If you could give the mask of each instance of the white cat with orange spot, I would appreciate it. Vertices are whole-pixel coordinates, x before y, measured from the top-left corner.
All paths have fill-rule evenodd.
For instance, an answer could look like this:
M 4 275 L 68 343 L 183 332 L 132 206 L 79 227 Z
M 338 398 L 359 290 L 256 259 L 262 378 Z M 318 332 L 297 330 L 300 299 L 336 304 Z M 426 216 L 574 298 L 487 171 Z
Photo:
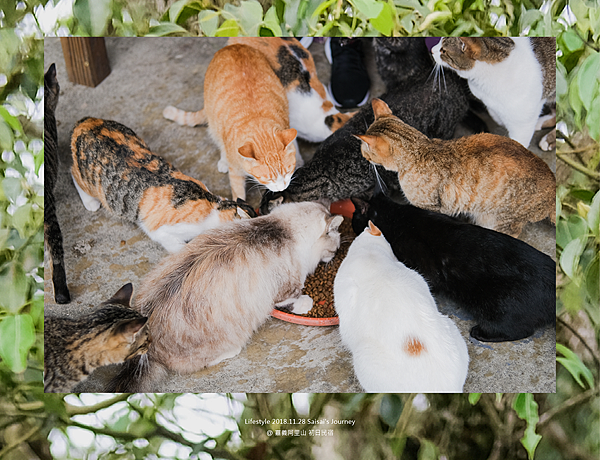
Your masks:
M 356 375 L 363 388 L 368 392 L 462 392 L 467 375 L 469 359 L 466 344 L 455 324 L 447 317 L 440 313 L 423 277 L 397 260 L 389 244 L 381 232 L 373 223 L 369 221 L 369 227 L 355 239 L 339 269 L 334 284 L 334 302 L 340 321 L 339 330 L 344 345 L 351 351 Z

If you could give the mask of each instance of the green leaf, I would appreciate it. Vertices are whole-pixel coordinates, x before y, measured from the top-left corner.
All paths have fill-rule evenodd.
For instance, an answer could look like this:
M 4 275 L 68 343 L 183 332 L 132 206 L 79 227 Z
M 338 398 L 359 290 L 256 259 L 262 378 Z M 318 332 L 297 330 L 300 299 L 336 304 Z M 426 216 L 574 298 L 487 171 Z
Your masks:
M 350 3 L 354 5 L 356 9 L 366 16 L 369 19 L 373 19 L 379 16 L 383 9 L 384 3 L 373 0 L 349 0 Z
M 271 6 L 265 15 L 263 25 L 267 28 L 271 30 L 275 36 L 282 36 L 282 30 L 279 23 L 275 6 Z
M 5 150 L 11 151 L 13 148 L 14 137 L 13 132 L 9 125 L 3 120 L 0 120 L 0 149 Z
M 27 364 L 27 358 L 30 348 L 35 344 L 35 331 L 32 319 L 30 315 L 16 315 L 4 318 L 0 323 L 0 356 L 4 362 L 8 365 L 12 372 L 19 373 L 25 371 Z
M 256 0 L 249 0 L 245 1 L 241 1 L 239 7 L 228 3 L 224 6 L 224 11 L 231 14 L 235 18 L 242 31 L 244 36 L 258 36 L 258 28 L 262 22 L 263 12 L 261 4 Z
M 572 29 L 568 29 L 563 33 L 561 35 L 561 41 L 565 44 L 566 50 L 572 53 L 581 49 L 585 46 L 583 41 L 576 32 Z
M 578 89 L 580 98 L 586 110 L 591 111 L 592 109 L 592 103 L 597 96 L 600 83 L 600 53 L 594 52 L 588 56 L 581 65 L 577 74 Z
M 600 302 L 600 260 L 597 253 L 595 257 L 586 269 L 585 274 L 585 286 L 592 305 L 597 306 Z
M 390 36 L 393 30 L 394 26 L 394 11 L 388 3 L 384 3 L 384 5 L 379 15 L 371 20 L 371 24 L 380 32 L 385 36 Z
M 29 292 L 29 282 L 25 272 L 21 264 L 13 261 L 5 265 L 0 274 L 0 306 L 12 313 L 16 314 L 27 302 L 27 296 Z
M 0 106 L 0 115 L 9 126 L 15 131 L 22 133 L 23 129 L 21 124 L 19 120 L 14 116 L 12 116 L 4 106 Z
M 92 36 L 101 36 L 106 35 L 106 30 L 112 16 L 112 0 L 75 0 L 73 7 L 73 14 L 87 35 Z
M 26 203 L 18 208 L 13 215 L 13 224 L 14 228 L 18 231 L 20 235 L 24 238 L 29 237 L 26 231 L 31 222 L 32 216 L 32 207 L 31 203 Z
M 538 406 L 532 393 L 521 393 L 517 395 L 513 404 L 513 408 L 521 419 L 526 420 L 527 426 L 521 442 L 527 451 L 529 460 L 533 460 L 534 456 L 535 450 L 542 437 L 535 432 L 536 427 L 539 420 Z
M 418 460 L 438 460 L 438 454 L 437 449 L 434 443 L 430 441 L 425 439 L 421 439 L 421 444 L 418 455 Z
M 423 31 L 430 27 L 434 22 L 439 21 L 443 21 L 452 18 L 452 12 L 448 11 L 435 11 L 427 16 L 424 21 L 419 27 L 419 31 Z
M 599 107 L 600 103 L 600 93 L 598 93 L 598 88 L 596 88 L 597 93 L 594 99 L 590 104 L 590 108 L 587 114 L 586 119 L 586 124 L 588 128 L 588 132 L 592 138 L 598 142 L 600 141 L 600 111 Z
M 168 22 L 163 22 L 158 25 L 151 27 L 148 34 L 145 35 L 148 37 L 158 37 L 167 36 L 173 34 L 177 34 L 190 35 L 188 31 L 184 28 L 176 24 Z
M 204 35 L 210 37 L 215 36 L 216 31 L 217 31 L 220 13 L 212 10 L 203 10 L 198 16 L 199 20 L 199 24 L 202 31 Z
M 471 405 L 475 405 L 479 400 L 481 397 L 482 393 L 470 393 L 468 397 L 468 400 Z
M 232 19 L 225 20 L 215 33 L 215 36 L 220 37 L 230 37 L 239 35 L 239 27 L 236 21 Z
M 391 427 L 395 427 L 402 413 L 403 407 L 403 403 L 399 395 L 393 394 L 384 394 L 382 399 L 379 413 L 381 418 L 385 423 Z
M 579 237 L 569 242 L 564 249 L 560 257 L 560 265 L 563 271 L 569 278 L 574 279 L 579 263 L 580 258 L 586 246 L 587 237 Z
M 594 378 L 592 372 L 585 365 L 575 353 L 563 345 L 556 343 L 556 351 L 565 357 L 557 357 L 557 361 L 568 371 L 579 385 L 583 388 L 586 388 L 581 378 L 582 376 L 590 388 L 594 388 Z
M 590 208 L 588 212 L 587 219 L 588 225 L 593 235 L 597 238 L 600 236 L 600 191 L 598 191 L 592 199 Z

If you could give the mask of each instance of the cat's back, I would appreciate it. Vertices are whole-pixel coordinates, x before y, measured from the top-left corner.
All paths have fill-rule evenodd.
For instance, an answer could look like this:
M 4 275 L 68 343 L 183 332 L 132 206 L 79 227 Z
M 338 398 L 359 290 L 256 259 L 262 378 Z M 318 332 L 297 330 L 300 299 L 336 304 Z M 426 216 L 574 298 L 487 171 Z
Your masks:
M 336 277 L 334 288 L 336 310 L 340 318 L 340 335 L 353 354 L 356 374 L 366 391 L 461 391 L 468 369 L 468 355 L 464 341 L 452 321 L 438 312 L 435 302 L 423 277 L 385 252 L 367 248 L 353 252 L 351 247 Z
M 257 118 L 264 118 L 276 121 L 286 129 L 289 122 L 287 98 L 283 87 L 279 79 L 271 68 L 268 59 L 259 51 L 250 46 L 241 44 L 233 44 L 224 47 L 216 53 L 211 61 L 205 77 L 204 94 L 205 103 L 204 108 L 210 128 L 220 130 L 219 127 L 234 126 L 238 129 L 242 129 L 245 124 L 251 123 Z

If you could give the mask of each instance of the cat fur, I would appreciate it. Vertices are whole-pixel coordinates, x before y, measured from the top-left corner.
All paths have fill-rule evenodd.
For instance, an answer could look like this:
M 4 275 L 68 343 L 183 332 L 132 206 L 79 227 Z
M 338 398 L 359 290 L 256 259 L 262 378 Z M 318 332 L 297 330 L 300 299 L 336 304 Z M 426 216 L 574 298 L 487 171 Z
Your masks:
M 555 325 L 555 281 L 556 265 L 552 258 L 523 242 L 502 233 L 480 227 L 449 216 L 408 205 L 401 205 L 380 194 L 367 201 L 353 199 L 355 207 L 352 224 L 356 233 L 362 232 L 370 220 L 378 227 L 390 244 L 396 257 L 408 267 L 416 271 L 424 277 L 434 295 L 443 295 L 473 316 L 477 324 L 471 330 L 470 335 L 480 341 L 509 341 L 518 340 L 531 336 L 536 329 Z
M 119 363 L 146 352 L 149 341 L 148 330 L 144 327 L 147 319 L 128 306 L 133 290 L 131 282 L 121 288 L 114 296 L 89 314 L 77 319 L 56 317 L 44 317 L 44 392 L 56 392 L 61 393 L 70 392 L 77 383 L 83 380 L 95 369 L 105 365 Z
M 204 109 L 200 119 L 207 122 L 210 135 L 220 150 L 221 156 L 217 169 L 224 174 L 228 171 L 233 198 L 246 199 L 245 182 L 247 176 L 272 191 L 280 191 L 286 188 L 296 167 L 303 164 L 296 140 L 297 130 L 290 128 L 288 102 L 284 88 L 264 55 L 253 47 L 239 44 L 222 47 L 213 57 L 206 72 L 204 83 Z M 168 108 L 162 114 L 170 119 L 178 118 L 177 109 Z
M 443 38 L 431 51 L 437 64 L 454 70 L 460 76 L 467 79 L 471 92 L 484 103 L 493 119 L 508 130 L 508 136 L 528 148 L 535 130 L 539 128 L 538 121 L 545 103 L 554 103 L 556 94 L 556 42 L 554 37 L 518 37 L 454 38 Z
M 320 261 L 331 261 L 341 241 L 338 229 L 343 217 L 331 216 L 326 207 L 317 202 L 284 204 L 275 209 L 270 215 L 233 222 L 196 237 L 181 251 L 163 260 L 142 282 L 135 303 L 136 308 L 149 318 L 148 326 L 153 339 L 147 355 L 140 359 L 129 361 L 113 382 L 111 389 L 118 392 L 161 391 L 161 383 L 168 375 L 168 371 L 189 374 L 237 355 L 250 339 L 257 328 L 267 320 L 274 306 L 287 307 L 293 312 L 304 313 L 312 309 L 312 298 L 301 294 L 306 276 L 314 271 Z
M 87 210 L 96 211 L 102 205 L 111 212 L 139 226 L 151 239 L 161 244 L 170 252 L 177 252 L 190 240 L 199 234 L 231 220 L 256 216 L 252 208 L 245 203 L 225 200 L 209 192 L 205 185 L 199 181 L 183 174 L 162 158 L 152 153 L 147 145 L 132 130 L 121 124 L 113 121 L 87 117 L 76 124 L 71 137 L 73 164 L 71 171 L 74 183 Z
M 45 185 L 44 208 L 44 237 L 50 251 L 53 283 L 55 300 L 58 304 L 70 303 L 70 293 L 67 285 L 64 258 L 63 239 L 56 213 L 56 201 L 54 190 L 58 174 L 59 165 L 57 131 L 55 115 L 55 111 L 58 101 L 60 89 L 56 76 L 56 66 L 52 64 L 44 76 L 44 175 Z
M 344 344 L 352 353 L 355 372 L 362 387 L 368 392 L 462 392 L 467 375 L 469 358 L 465 342 L 455 324 L 447 317 L 438 312 L 437 306 L 423 277 L 415 271 L 408 268 L 396 258 L 389 244 L 378 228 L 370 223 L 354 241 L 340 267 L 334 282 L 334 298 L 336 311 L 339 317 L 339 331 Z
M 545 162 L 517 142 L 506 137 L 487 133 L 478 134 L 450 140 L 430 139 L 395 116 L 385 102 L 375 98 L 372 103 L 376 119 L 364 135 L 357 136 L 362 142 L 362 154 L 368 160 L 398 174 L 400 185 L 405 196 L 412 205 L 450 215 L 467 214 L 479 225 L 517 237 L 526 223 L 540 221 L 548 217 L 555 224 L 555 176 Z
M 451 72 L 446 75 L 445 84 L 439 84 L 431 78 L 434 64 L 423 38 L 399 38 L 393 55 L 384 46 L 375 45 L 375 51 L 379 69 L 384 61 L 391 68 L 395 68 L 396 72 L 381 69 L 388 90 L 380 97 L 387 102 L 395 113 L 402 115 L 407 123 L 431 137 L 446 139 L 453 137 L 457 124 L 467 116 L 469 110 L 468 89 L 460 77 Z M 379 180 L 383 182 L 382 187 L 399 190 L 398 178 L 381 167 L 374 167 L 361 156 L 360 141 L 353 136 L 364 133 L 375 118 L 370 104 L 366 104 L 344 125 L 319 145 L 312 159 L 296 171 L 292 181 L 285 191 L 277 193 L 267 191 L 262 197 L 260 208 L 262 213 L 267 213 L 272 202 L 283 198 L 283 202 L 308 201 L 322 199 L 334 201 L 356 196 L 366 198 Z M 382 38 L 374 42 L 387 41 L 391 39 Z M 390 74 L 394 75 L 393 80 L 389 79 Z

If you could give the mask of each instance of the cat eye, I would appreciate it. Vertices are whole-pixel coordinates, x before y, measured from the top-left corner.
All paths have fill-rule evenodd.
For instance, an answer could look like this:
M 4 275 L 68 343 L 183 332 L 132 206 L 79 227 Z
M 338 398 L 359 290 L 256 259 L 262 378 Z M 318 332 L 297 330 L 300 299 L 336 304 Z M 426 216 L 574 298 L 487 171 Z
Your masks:
M 466 48 L 466 45 L 464 41 L 460 40 L 461 46 L 461 51 L 464 52 Z

